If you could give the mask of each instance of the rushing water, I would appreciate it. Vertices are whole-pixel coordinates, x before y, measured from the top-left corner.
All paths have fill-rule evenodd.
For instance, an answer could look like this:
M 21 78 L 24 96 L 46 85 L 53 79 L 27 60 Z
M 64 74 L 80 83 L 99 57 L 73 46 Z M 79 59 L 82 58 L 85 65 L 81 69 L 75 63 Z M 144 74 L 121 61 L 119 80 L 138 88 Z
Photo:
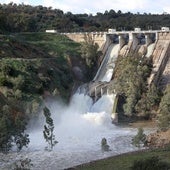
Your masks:
M 111 117 L 112 109 L 114 101 L 115 95 L 103 95 L 94 105 L 91 98 L 82 94 L 75 94 L 72 98 L 69 106 L 64 105 L 61 101 L 52 101 L 45 103 L 50 110 L 55 127 L 54 132 L 57 141 L 59 142 L 54 148 L 52 152 L 45 151 L 45 147 L 48 146 L 43 137 L 43 133 L 45 120 L 42 112 L 36 120 L 30 122 L 27 131 L 29 133 L 30 141 L 29 147 L 25 149 L 20 153 L 12 152 L 6 155 L 1 153 L 0 157 L 0 169 L 5 170 L 11 169 L 11 165 L 21 160 L 30 159 L 33 166 L 31 169 L 36 170 L 58 170 L 68 168 L 79 164 L 88 162 L 94 160 L 103 158 L 118 154 L 136 150 L 138 149 L 131 144 L 132 137 L 136 134 L 136 129 L 127 127 L 120 127 L 112 124 Z M 109 48 L 106 58 L 103 65 L 94 79 L 100 81 L 105 81 L 109 82 L 112 76 L 114 67 L 114 62 L 117 56 L 119 48 L 119 45 L 112 44 Z M 101 140 L 105 137 L 111 150 L 112 151 L 106 152 L 101 151 Z M 153 44 L 148 49 L 148 56 L 154 48 Z
M 108 48 L 107 52 L 99 69 L 98 70 L 98 71 L 94 79 L 96 81 L 100 81 L 105 82 L 103 81 L 109 82 L 110 82 L 110 81 L 112 77 L 113 72 L 115 64 L 116 63 L 114 63 L 118 56 L 118 52 L 120 48 L 120 45 L 118 44 L 111 44 Z
M 44 150 L 47 145 L 43 137 L 43 127 L 45 123 L 45 120 L 42 113 L 40 115 L 37 121 L 30 123 L 28 130 L 29 135 L 30 133 L 30 143 L 28 148 L 19 153 L 13 152 L 6 155 L 0 154 L 0 169 L 9 168 L 11 164 L 21 159 L 30 158 L 33 165 L 33 170 L 56 170 L 63 169 L 83 163 L 102 158 L 126 152 L 132 151 L 137 149 L 131 143 L 132 136 L 136 135 L 136 129 L 131 128 L 119 127 L 112 124 L 110 116 L 112 108 L 114 97 L 113 95 L 103 96 L 96 104 L 92 105 L 92 101 L 91 98 L 82 94 L 75 94 L 72 99 L 69 106 L 66 106 L 60 102 L 51 102 L 47 103 L 47 104 L 51 111 L 55 126 L 55 136 L 59 143 L 55 146 L 53 151 L 49 152 Z M 111 151 L 107 152 L 102 152 L 101 147 L 101 141 L 104 136 L 107 140 L 110 147 Z
M 147 52 L 146 57 L 150 57 L 152 55 L 155 45 L 155 43 L 150 44 L 147 48 Z

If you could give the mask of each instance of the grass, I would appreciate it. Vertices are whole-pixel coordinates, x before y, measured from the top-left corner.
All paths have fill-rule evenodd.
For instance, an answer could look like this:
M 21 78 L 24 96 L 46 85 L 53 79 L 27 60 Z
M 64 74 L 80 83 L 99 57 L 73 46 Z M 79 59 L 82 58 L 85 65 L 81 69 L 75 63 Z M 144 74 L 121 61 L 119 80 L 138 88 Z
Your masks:
M 159 149 L 155 150 L 151 150 L 135 152 L 125 154 L 116 156 L 101 160 L 93 161 L 93 162 L 82 165 L 77 166 L 77 167 L 71 169 L 82 170 L 130 170 L 134 162 L 134 161 L 139 160 L 145 160 L 154 156 L 158 156 L 161 162 L 162 161 L 166 162 L 170 164 L 170 149 L 164 150 L 166 149 Z
M 16 35 L 19 39 L 34 45 L 42 49 L 45 49 L 49 54 L 57 57 L 62 56 L 63 56 L 66 54 L 76 54 L 80 46 L 81 45 L 67 38 L 66 36 L 58 34 L 39 33 L 21 33 L 23 34 L 18 34 Z

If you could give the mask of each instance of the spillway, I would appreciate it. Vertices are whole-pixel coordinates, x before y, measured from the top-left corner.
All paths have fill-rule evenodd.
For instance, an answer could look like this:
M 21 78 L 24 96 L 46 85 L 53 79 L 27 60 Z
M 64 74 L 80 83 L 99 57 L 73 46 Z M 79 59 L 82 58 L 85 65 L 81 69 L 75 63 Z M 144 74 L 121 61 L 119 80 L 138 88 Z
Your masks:
M 108 48 L 107 52 L 100 67 L 99 68 L 97 73 L 94 79 L 94 81 L 110 82 L 110 81 L 112 77 L 115 64 L 115 62 L 118 56 L 118 52 L 120 48 L 120 45 L 118 44 L 111 44 Z

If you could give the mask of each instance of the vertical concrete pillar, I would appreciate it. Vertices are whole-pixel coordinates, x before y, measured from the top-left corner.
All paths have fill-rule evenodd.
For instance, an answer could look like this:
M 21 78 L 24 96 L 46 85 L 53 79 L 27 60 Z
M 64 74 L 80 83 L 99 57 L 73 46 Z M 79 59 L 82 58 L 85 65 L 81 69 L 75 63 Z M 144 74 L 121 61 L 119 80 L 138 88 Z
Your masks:
M 157 41 L 159 37 L 159 33 L 157 32 L 156 31 L 155 40 L 156 41 Z
M 129 33 L 129 41 L 132 42 L 133 42 L 132 45 L 132 50 L 135 50 L 137 45 L 139 44 L 139 39 L 137 38 L 137 34 L 135 33 Z
M 126 43 L 126 42 L 124 37 L 121 33 L 119 36 L 119 40 L 120 50 Z

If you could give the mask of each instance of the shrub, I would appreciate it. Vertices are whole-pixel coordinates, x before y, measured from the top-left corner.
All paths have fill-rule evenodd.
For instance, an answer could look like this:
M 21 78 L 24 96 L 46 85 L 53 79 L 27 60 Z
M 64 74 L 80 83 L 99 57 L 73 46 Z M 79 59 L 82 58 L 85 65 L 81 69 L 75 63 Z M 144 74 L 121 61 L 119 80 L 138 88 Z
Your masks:
M 142 128 L 138 128 L 138 132 L 136 136 L 134 136 L 134 138 L 132 140 L 132 144 L 138 147 L 140 147 L 140 145 L 145 143 L 146 139 L 146 135 L 144 133 Z
M 161 100 L 159 108 L 160 110 L 158 118 L 159 126 L 160 129 L 162 130 L 166 130 L 170 128 L 170 85 L 169 85 L 164 92 L 164 95 Z
M 131 170 L 169 170 L 170 168 L 170 164 L 169 164 L 165 162 L 160 161 L 158 157 L 150 157 L 152 158 L 143 159 L 145 160 L 141 159 L 143 160 L 138 160 L 134 161 L 133 166 L 132 165 Z

